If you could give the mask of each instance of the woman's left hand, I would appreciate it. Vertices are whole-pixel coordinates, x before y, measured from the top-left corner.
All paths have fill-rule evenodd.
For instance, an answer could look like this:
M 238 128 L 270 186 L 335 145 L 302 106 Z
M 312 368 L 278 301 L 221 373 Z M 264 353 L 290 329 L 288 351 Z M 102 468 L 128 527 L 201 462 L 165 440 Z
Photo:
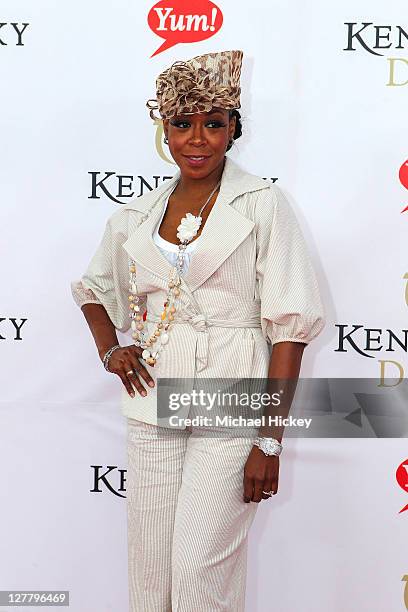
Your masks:
M 275 495 L 278 490 L 279 468 L 279 456 L 266 456 L 261 449 L 254 445 L 251 450 L 244 468 L 244 481 L 243 479 L 244 488 L 243 499 L 246 504 L 252 501 L 259 503 L 260 501 L 269 499 L 271 496 L 264 494 L 263 491 L 273 491 Z

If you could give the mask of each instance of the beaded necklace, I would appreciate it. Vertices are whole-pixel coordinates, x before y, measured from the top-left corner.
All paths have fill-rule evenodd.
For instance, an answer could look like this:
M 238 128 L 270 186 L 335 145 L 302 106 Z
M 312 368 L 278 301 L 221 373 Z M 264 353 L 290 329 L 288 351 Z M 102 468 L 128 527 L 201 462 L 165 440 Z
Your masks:
M 196 216 L 191 213 L 186 213 L 177 228 L 177 237 L 179 241 L 176 265 L 170 270 L 166 300 L 159 320 L 152 334 L 147 338 L 144 326 L 147 312 L 142 316 L 140 312 L 139 298 L 136 280 L 136 263 L 131 257 L 129 261 L 129 315 L 131 322 L 132 338 L 136 346 L 143 348 L 142 358 L 148 365 L 154 365 L 162 349 L 169 342 L 169 333 L 176 310 L 177 299 L 180 294 L 181 277 L 184 269 L 185 250 L 188 244 L 197 234 L 202 222 L 201 214 L 215 192 L 221 184 L 221 179 L 214 188 Z M 141 219 L 138 226 L 148 217 L 157 203 L 157 200 Z

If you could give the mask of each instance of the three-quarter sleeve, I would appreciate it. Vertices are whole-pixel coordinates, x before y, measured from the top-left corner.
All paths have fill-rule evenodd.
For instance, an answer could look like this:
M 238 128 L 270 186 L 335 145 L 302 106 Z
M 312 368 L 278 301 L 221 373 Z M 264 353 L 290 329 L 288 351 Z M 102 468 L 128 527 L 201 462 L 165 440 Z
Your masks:
M 288 201 L 279 187 L 272 184 L 266 198 L 264 198 L 258 212 L 256 275 L 260 300 L 262 332 L 266 340 L 273 345 L 283 341 L 299 342 L 307 344 L 321 332 L 325 323 L 324 310 L 316 276 L 300 226 Z
M 125 234 L 112 229 L 112 222 L 118 215 L 114 215 L 107 222 L 101 241 L 81 279 L 71 282 L 71 290 L 74 301 L 80 307 L 88 303 L 101 304 L 105 309 L 115 328 L 124 333 L 130 329 L 129 306 L 129 278 L 128 257 L 126 251 L 121 247 L 127 238 Z M 142 298 L 140 303 L 142 315 L 146 305 Z
M 81 307 L 85 304 L 92 303 L 101 304 L 100 300 L 97 297 L 93 291 L 85 286 L 81 280 L 71 281 L 71 289 L 72 295 L 76 304 Z

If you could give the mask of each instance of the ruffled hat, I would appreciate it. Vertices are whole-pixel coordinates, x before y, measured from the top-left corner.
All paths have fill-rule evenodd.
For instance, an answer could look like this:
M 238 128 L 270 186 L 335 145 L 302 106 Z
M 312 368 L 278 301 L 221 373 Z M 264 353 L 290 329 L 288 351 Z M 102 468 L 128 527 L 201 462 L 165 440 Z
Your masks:
M 232 50 L 205 54 L 186 61 L 176 61 L 156 78 L 156 99 L 149 99 L 146 103 L 152 119 L 166 119 L 178 114 L 190 114 L 210 111 L 214 107 L 222 108 L 227 110 L 240 108 L 240 77 L 243 54 L 242 50 Z M 154 109 L 159 111 L 160 117 L 154 116 Z

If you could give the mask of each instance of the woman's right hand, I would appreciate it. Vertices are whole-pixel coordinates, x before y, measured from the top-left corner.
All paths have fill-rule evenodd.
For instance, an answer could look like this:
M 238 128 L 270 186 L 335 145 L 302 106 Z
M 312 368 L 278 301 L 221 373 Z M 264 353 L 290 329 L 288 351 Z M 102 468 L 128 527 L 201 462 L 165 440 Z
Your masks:
M 142 396 L 146 396 L 147 392 L 141 382 L 140 377 L 150 386 L 154 387 L 155 383 L 146 369 L 139 360 L 142 354 L 143 349 L 134 345 L 129 345 L 115 350 L 110 356 L 108 365 L 109 371 L 119 376 L 132 399 L 135 395 L 132 384 Z

